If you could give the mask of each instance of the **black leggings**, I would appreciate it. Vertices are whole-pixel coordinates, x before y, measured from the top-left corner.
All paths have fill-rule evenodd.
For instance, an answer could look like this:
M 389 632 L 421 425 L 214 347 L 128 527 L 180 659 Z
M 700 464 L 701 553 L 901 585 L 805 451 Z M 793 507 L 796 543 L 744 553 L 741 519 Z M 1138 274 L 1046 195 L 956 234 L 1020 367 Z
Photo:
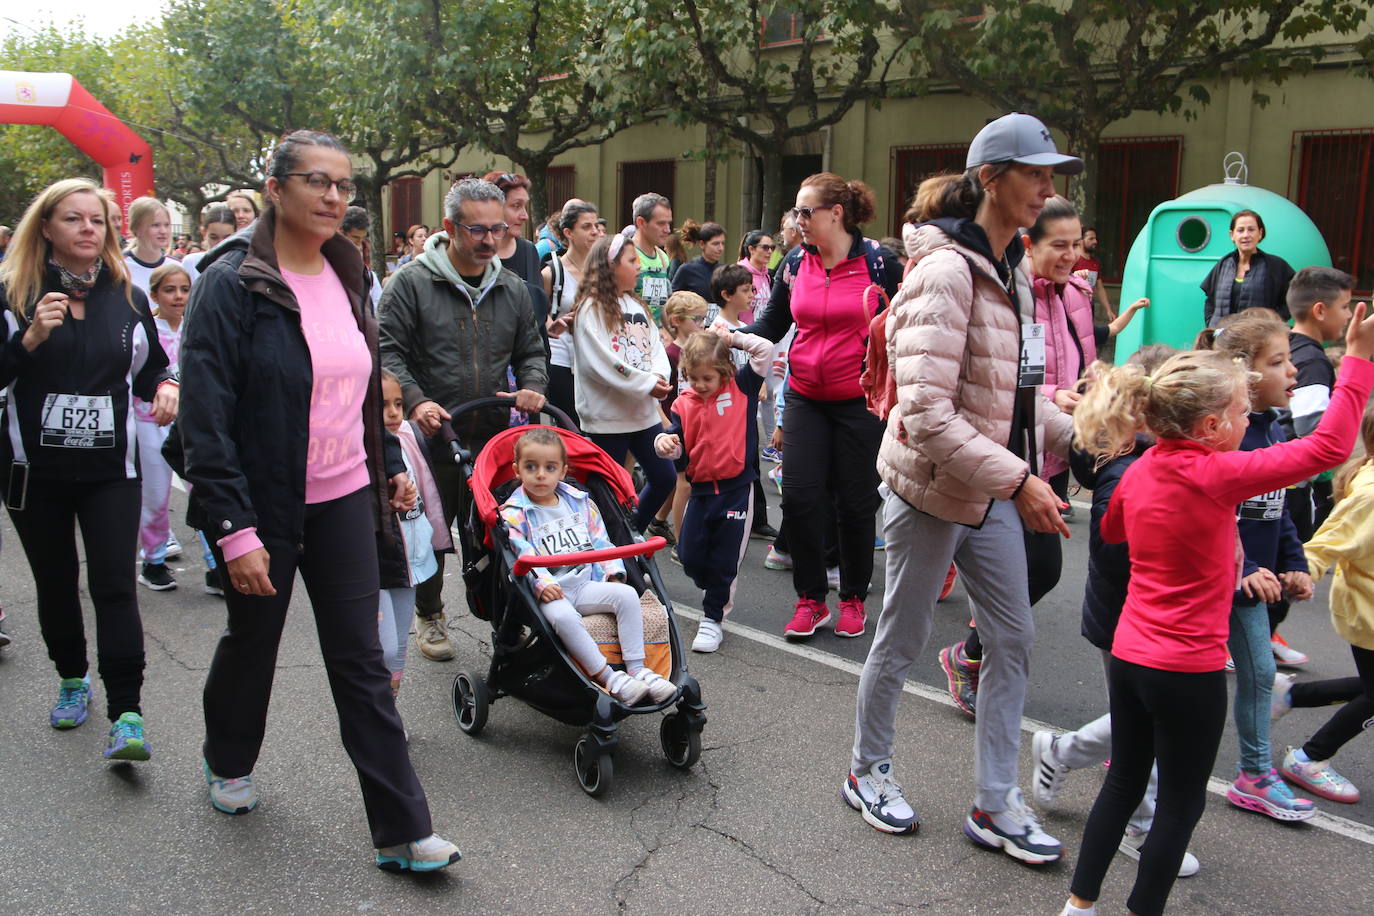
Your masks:
M 224 580 L 229 629 L 219 639 L 203 693 L 206 732 L 203 754 L 212 771 L 222 777 L 241 777 L 253 771 L 263 740 L 278 650 L 297 570 L 305 583 L 314 615 L 325 667 L 338 716 L 343 744 L 357 771 L 374 847 L 393 846 L 427 837 L 432 831 L 426 798 L 409 759 L 403 729 L 390 688 L 390 675 L 384 663 L 378 630 L 379 578 L 372 490 L 366 487 L 338 499 L 306 506 L 303 551 L 269 545 L 270 579 L 277 592 L 271 597 L 244 596 Z M 301 714 L 312 720 L 320 718 L 320 705 L 315 701 Z
M 81 678 L 88 673 L 87 649 L 79 590 L 79 564 L 74 530 L 79 522 L 85 551 L 87 585 L 95 616 L 98 670 L 105 688 L 108 718 L 112 721 L 125 712 L 141 712 L 140 698 L 145 662 L 143 635 L 137 599 L 135 558 L 142 496 L 140 480 L 126 479 L 92 483 L 30 479 L 25 510 L 9 512 L 34 575 L 41 632 L 60 678 Z
M 1322 761 L 1329 760 L 1349 741 L 1365 729 L 1374 725 L 1374 652 L 1353 645 L 1351 649 L 1359 676 L 1355 678 L 1345 678 L 1293 684 L 1291 695 L 1294 707 L 1316 707 L 1347 701 L 1303 746 L 1303 751 L 1311 760 Z
M 572 368 L 549 364 L 549 379 L 547 389 L 547 401 L 562 410 L 576 423 L 580 426 L 579 418 L 575 408 L 575 377 Z
M 820 401 L 807 398 L 789 389 L 784 415 L 783 522 L 793 560 L 793 583 L 797 595 L 825 602 L 828 588 L 824 558 L 824 528 L 828 502 L 833 501 L 837 521 L 840 579 L 839 598 L 866 598 L 873 574 L 875 521 L 879 504 L 876 460 L 884 425 L 868 411 L 862 398 L 840 401 Z
M 1157 916 L 1162 913 L 1194 829 L 1204 810 L 1207 781 L 1216 757 L 1227 711 L 1227 689 L 1224 671 L 1192 673 L 1166 671 L 1133 664 L 1114 657 L 1109 662 L 1109 688 L 1112 723 L 1111 766 L 1087 822 L 1071 887 L 1072 893 L 1090 901 L 1098 900 L 1102 883 L 1129 820 L 1145 794 L 1153 763 L 1158 762 L 1158 795 L 1154 822 L 1144 845 L 1127 908 L 1138 916 Z

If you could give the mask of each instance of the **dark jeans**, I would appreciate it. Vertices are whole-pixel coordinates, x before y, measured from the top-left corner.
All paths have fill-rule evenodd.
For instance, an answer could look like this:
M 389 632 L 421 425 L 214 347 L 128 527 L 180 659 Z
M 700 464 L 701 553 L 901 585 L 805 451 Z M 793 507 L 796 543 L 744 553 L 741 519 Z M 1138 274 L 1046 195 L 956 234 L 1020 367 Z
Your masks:
M 202 696 L 206 725 L 204 756 L 212 771 L 223 777 L 240 777 L 252 773 L 262 745 L 279 644 L 298 568 L 309 594 L 328 678 L 338 717 L 343 743 L 357 771 L 374 847 L 392 846 L 427 837 L 432 831 L 426 798 L 409 759 L 403 729 L 390 688 L 390 676 L 383 660 L 378 628 L 379 580 L 372 493 L 368 487 L 332 501 L 307 506 L 302 552 L 279 546 L 269 547 L 271 580 L 277 594 L 270 597 L 245 596 L 224 581 L 229 626 L 218 642 Z
M 143 635 L 136 593 L 136 554 L 141 502 L 141 483 L 135 478 L 92 483 L 30 479 L 25 510 L 9 512 L 35 579 L 40 629 L 60 678 L 79 678 L 88 674 L 87 649 L 79 590 L 79 566 L 74 529 L 79 522 L 85 551 L 87 585 L 96 620 L 97 666 L 105 688 L 108 718 L 112 721 L 125 712 L 141 712 L 140 698 L 145 662 Z
M 1111 766 L 1085 827 L 1070 892 L 1093 902 L 1099 898 L 1102 881 L 1116 853 L 1123 831 L 1145 794 L 1153 763 L 1158 762 L 1158 797 L 1154 821 L 1141 853 L 1135 884 L 1127 902 L 1129 910 L 1138 916 L 1158 916 L 1162 913 L 1194 829 L 1204 810 L 1207 781 L 1216 757 L 1228 707 L 1225 672 L 1183 673 L 1144 667 L 1113 657 L 1109 665 L 1110 710 L 1112 719 Z
M 1374 651 L 1352 646 L 1352 651 L 1359 677 L 1293 684 L 1291 695 L 1294 707 L 1323 706 L 1349 699 L 1303 746 L 1303 751 L 1312 760 L 1322 761 L 1332 759 L 1343 745 L 1374 723 Z
M 864 398 L 841 401 L 810 400 L 793 389 L 788 392 L 784 418 L 783 523 L 793 561 L 793 579 L 796 595 L 825 602 L 828 588 L 824 558 L 824 532 L 828 503 L 833 501 L 837 526 L 841 600 L 866 597 L 872 578 L 876 512 L 880 504 L 876 460 L 883 431 L 883 424 L 866 409 Z
M 590 439 L 617 463 L 623 463 L 627 453 L 633 453 L 644 473 L 646 485 L 639 494 L 635 520 L 636 529 L 641 533 L 654 518 L 657 512 L 674 493 L 677 481 L 677 471 L 672 461 L 658 456 L 654 449 L 654 438 L 664 430 L 657 424 L 637 432 L 614 434 L 588 434 Z

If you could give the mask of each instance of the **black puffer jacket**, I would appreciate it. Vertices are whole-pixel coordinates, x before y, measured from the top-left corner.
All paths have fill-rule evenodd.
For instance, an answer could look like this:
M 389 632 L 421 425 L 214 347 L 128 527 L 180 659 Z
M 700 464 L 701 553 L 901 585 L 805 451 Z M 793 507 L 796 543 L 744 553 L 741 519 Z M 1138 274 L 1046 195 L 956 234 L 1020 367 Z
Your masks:
M 301 549 L 305 510 L 305 484 L 313 374 L 309 348 L 301 328 L 299 306 L 279 270 L 274 247 L 275 211 L 269 207 L 254 224 L 217 246 L 203 259 L 186 314 L 180 358 L 182 399 L 175 431 L 163 453 L 192 486 L 187 521 L 213 541 L 252 526 L 265 546 Z M 376 320 L 372 318 L 358 250 L 340 234 L 324 244 L 322 253 L 339 276 L 372 356 L 373 370 L 363 407 L 364 446 L 378 513 L 375 529 L 390 539 L 388 478 L 405 471 L 399 443 L 385 430 L 382 418 Z
M 1105 651 L 1110 651 L 1126 596 L 1130 573 L 1129 546 L 1125 543 L 1113 544 L 1103 541 L 1100 534 L 1100 524 L 1107 511 L 1111 496 L 1128 467 L 1154 443 L 1144 436 L 1137 436 L 1133 452 L 1110 461 L 1098 469 L 1094 469 L 1094 458 L 1076 449 L 1070 452 L 1070 465 L 1075 478 L 1086 488 L 1091 489 L 1093 495 L 1090 525 L 1089 562 L 1082 612 L 1081 634 L 1093 645 Z

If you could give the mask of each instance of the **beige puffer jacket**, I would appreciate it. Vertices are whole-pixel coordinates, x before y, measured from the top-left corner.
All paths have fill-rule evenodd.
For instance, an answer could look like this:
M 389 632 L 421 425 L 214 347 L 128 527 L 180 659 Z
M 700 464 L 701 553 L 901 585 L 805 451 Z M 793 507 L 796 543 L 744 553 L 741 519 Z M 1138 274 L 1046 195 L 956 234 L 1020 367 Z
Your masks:
M 980 526 L 995 499 L 1011 499 L 1030 470 L 1028 464 L 1007 449 L 1017 388 L 1021 321 L 991 262 L 983 255 L 961 245 L 933 224 L 916 230 L 914 264 L 890 306 L 887 330 L 888 356 L 897 383 L 898 402 L 890 414 L 878 456 L 878 471 L 889 487 L 916 509 L 944 520 Z M 1035 389 L 1036 447 L 1065 456 L 1072 436 L 1072 419 Z M 1029 266 L 1024 260 L 1015 271 L 1019 300 L 1028 311 L 1032 306 Z

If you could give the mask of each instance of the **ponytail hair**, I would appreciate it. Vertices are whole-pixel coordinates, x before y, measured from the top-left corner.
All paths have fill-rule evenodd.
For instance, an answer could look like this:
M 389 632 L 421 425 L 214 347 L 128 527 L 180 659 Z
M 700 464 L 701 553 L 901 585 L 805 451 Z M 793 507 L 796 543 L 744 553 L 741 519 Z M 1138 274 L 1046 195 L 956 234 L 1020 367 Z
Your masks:
M 801 187 L 812 187 L 818 191 L 823 207 L 841 205 L 843 209 L 843 225 L 846 230 L 851 230 L 872 220 L 876 214 L 876 200 L 873 190 L 860 180 L 846 180 L 833 173 L 823 172 L 809 176 L 802 182 Z
M 1221 352 L 1189 351 L 1172 356 L 1151 373 L 1141 366 L 1129 364 L 1115 368 L 1098 360 L 1089 370 L 1090 385 L 1074 412 L 1075 446 L 1105 461 L 1128 453 L 1133 448 L 1135 433 L 1144 427 L 1160 438 L 1191 439 L 1196 423 L 1207 416 L 1222 414 L 1253 376 L 1242 363 Z
M 1277 335 L 1287 336 L 1289 329 L 1276 312 L 1266 308 L 1250 308 L 1241 312 L 1226 316 L 1216 328 L 1207 328 L 1200 332 L 1194 343 L 1194 349 L 1215 351 L 1244 361 L 1247 366 L 1252 366 L 1269 342 Z
M 704 243 L 716 237 L 725 235 L 725 230 L 720 224 L 710 221 L 699 224 L 690 218 L 685 220 L 681 229 L 681 237 L 683 242 L 700 246 Z
M 973 219 L 986 193 L 979 175 L 982 165 L 967 169 L 956 181 L 943 182 L 938 195 L 931 203 L 926 221 L 942 217 L 949 217 Z M 1011 161 L 986 164 L 993 171 L 989 179 L 999 177 L 1013 167 Z
M 963 175 L 955 172 L 944 172 L 925 178 L 919 185 L 904 216 L 904 222 L 916 225 L 936 218 L 939 201 L 950 186 L 963 180 Z

